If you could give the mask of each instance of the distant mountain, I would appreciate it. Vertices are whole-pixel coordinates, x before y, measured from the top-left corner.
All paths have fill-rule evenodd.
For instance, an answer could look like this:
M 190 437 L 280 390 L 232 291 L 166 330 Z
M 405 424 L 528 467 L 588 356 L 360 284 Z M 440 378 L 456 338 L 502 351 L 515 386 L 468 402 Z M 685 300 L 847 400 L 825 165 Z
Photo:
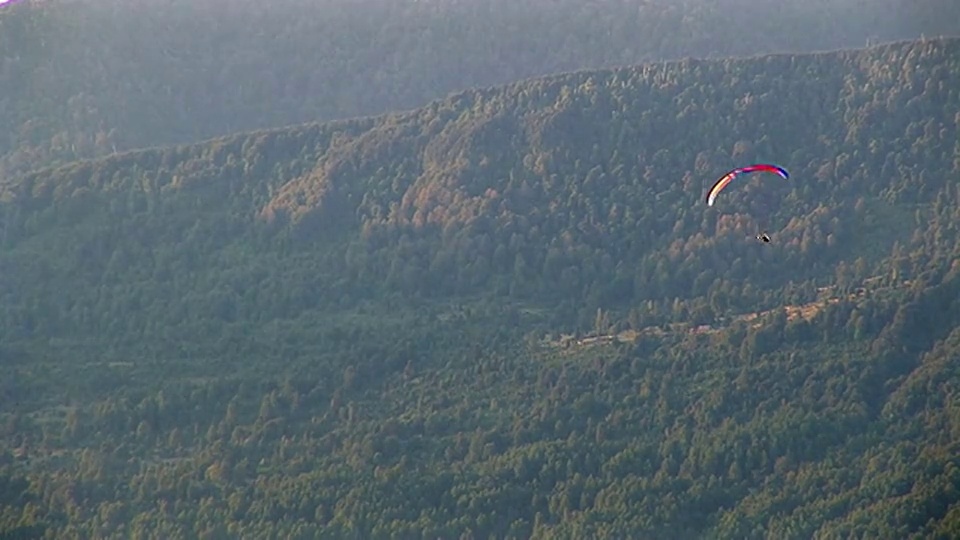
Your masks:
M 457 93 L 412 111 L 234 135 L 191 145 L 140 150 L 29 173 L 7 182 L 0 195 L 0 534 L 55 537 L 556 538 L 809 538 L 813 537 L 952 538 L 960 531 L 960 485 L 955 361 L 960 351 L 960 39 L 926 39 L 848 51 L 676 62 L 577 72 Z M 706 188 L 729 167 L 756 161 L 775 162 L 791 171 L 790 180 L 760 174 L 735 181 L 712 208 L 702 203 Z M 761 228 L 773 237 L 769 245 L 753 239 Z
M 960 34 L 960 8 L 953 0 L 883 0 L 866 3 L 853 0 L 821 0 L 785 4 L 777 0 L 669 1 L 493 0 L 397 2 L 385 0 L 257 1 L 77 0 L 68 2 L 19 2 L 0 9 L 0 106 L 0 178 L 31 169 L 143 147 L 191 142 L 240 131 L 373 114 L 419 107 L 450 92 L 560 72 L 686 57 L 731 56 L 832 49 L 879 41 Z

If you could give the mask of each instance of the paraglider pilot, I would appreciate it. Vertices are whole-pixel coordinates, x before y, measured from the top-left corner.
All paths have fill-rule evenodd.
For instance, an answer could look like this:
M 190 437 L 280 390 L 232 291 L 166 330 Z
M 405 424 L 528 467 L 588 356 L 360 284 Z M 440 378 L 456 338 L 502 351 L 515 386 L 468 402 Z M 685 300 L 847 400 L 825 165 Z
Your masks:
M 769 236 L 766 232 L 761 232 L 756 235 L 757 240 L 761 240 L 765 243 L 769 243 L 771 241 Z

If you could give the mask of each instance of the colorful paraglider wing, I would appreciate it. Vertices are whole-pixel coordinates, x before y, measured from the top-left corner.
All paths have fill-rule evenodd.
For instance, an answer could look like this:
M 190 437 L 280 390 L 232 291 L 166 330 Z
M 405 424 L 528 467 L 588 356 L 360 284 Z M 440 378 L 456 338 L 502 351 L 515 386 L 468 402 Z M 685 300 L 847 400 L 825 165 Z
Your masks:
M 781 167 L 775 165 L 765 164 L 755 164 L 731 170 L 718 179 L 708 192 L 706 197 L 706 201 L 709 207 L 713 205 L 717 195 L 734 179 L 739 176 L 755 172 L 769 172 L 777 174 L 785 179 L 789 178 L 788 172 Z

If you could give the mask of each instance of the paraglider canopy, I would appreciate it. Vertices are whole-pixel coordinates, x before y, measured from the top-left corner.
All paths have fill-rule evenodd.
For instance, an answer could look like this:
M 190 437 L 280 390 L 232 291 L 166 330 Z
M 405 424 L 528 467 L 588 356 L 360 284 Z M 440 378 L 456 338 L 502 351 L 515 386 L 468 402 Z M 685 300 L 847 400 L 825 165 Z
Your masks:
M 770 164 L 755 164 L 738 168 L 729 171 L 719 178 L 713 185 L 707 193 L 706 198 L 706 202 L 709 207 L 713 205 L 718 194 L 737 177 L 755 172 L 767 172 L 776 174 L 785 179 L 789 178 L 789 174 L 784 168 Z

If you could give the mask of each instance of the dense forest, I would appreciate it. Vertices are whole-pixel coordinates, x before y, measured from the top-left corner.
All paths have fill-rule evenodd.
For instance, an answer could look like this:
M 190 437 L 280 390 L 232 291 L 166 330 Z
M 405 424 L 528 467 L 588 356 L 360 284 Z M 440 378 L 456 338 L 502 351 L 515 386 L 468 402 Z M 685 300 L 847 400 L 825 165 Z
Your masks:
M 32 172 L 4 184 L 0 209 L 0 534 L 12 538 L 956 538 L 960 533 L 960 372 L 960 39 L 924 39 L 848 51 L 673 62 L 577 72 L 458 93 L 407 112 L 232 135 L 197 144 L 139 150 Z M 706 188 L 729 167 L 752 161 L 774 161 L 792 172 L 789 181 L 761 174 L 739 180 L 710 209 L 701 202 Z M 771 245 L 753 241 L 760 229 L 771 232 Z
M 870 42 L 960 34 L 960 4 L 952 0 L 810 0 L 788 4 L 778 0 L 523 0 L 318 0 L 199 0 L 60 0 L 15 2 L 0 8 L 0 169 L 0 178 L 47 165 L 156 145 L 186 143 L 239 131 L 376 114 L 422 106 L 451 92 L 560 72 L 686 57 L 727 56 L 858 47 Z

